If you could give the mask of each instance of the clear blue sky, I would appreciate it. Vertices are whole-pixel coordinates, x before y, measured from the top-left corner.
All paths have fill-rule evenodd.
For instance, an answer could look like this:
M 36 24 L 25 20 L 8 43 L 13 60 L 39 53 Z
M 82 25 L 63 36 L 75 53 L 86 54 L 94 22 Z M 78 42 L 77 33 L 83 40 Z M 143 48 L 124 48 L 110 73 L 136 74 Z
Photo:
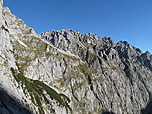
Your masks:
M 69 28 L 83 33 L 89 33 L 97 34 L 97 36 L 103 37 L 105 36 L 112 37 L 116 43 L 121 40 L 126 41 L 138 48 L 140 48 L 144 52 L 147 50 L 152 53 L 152 0 L 4 0 L 4 6 L 8 6 L 11 9 L 12 13 L 19 17 L 29 26 L 35 29 L 36 32 L 38 33 L 50 31 L 53 29 L 56 30 L 65 29 Z

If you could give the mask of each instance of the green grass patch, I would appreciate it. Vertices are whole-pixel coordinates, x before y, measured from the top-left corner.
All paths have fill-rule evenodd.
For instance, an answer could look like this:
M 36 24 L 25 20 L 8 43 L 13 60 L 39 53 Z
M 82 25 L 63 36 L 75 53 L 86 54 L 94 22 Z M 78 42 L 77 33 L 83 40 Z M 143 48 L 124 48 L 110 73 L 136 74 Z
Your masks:
M 68 104 L 70 101 L 70 99 L 66 96 L 63 94 L 59 94 L 53 89 L 48 86 L 42 82 L 37 80 L 33 80 L 25 77 L 21 71 L 18 65 L 17 65 L 19 70 L 20 71 L 18 71 L 13 68 L 11 68 L 11 71 L 15 79 L 23 89 L 23 91 L 27 96 L 28 92 L 31 97 L 32 102 L 37 106 L 40 114 L 43 114 L 44 112 L 44 110 L 42 106 L 42 102 L 45 101 L 46 104 L 49 104 L 50 102 L 50 100 L 45 96 L 44 91 L 46 91 L 49 96 L 52 100 L 55 100 L 57 104 L 61 107 L 65 107 L 67 112 L 69 111 L 72 112 L 72 110 Z M 53 111 L 55 110 L 53 109 L 49 109 Z

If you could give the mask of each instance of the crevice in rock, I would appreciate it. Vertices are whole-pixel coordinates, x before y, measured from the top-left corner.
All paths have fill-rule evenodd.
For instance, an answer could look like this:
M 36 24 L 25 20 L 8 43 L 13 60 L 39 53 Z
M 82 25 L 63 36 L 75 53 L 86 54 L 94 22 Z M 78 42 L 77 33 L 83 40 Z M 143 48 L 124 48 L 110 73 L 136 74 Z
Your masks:
M 100 64 L 100 67 L 102 65 L 102 61 L 98 56 L 98 60 Z
M 103 53 L 103 58 L 107 61 L 108 60 L 106 55 L 104 54 Z
M 55 39 L 53 38 L 50 40 L 52 45 L 55 46 Z
M 68 65 L 64 58 L 63 59 L 65 66 L 65 68 L 62 74 L 63 80 L 66 81 L 65 74 L 67 70 L 68 66 Z
M 88 76 L 88 80 L 90 87 L 90 89 L 93 93 L 95 97 L 99 100 L 101 104 L 103 104 L 99 97 L 98 96 L 95 92 L 93 88 L 92 80 L 91 80 L 90 76 Z
M 3 24 L 1 28 L 6 31 L 8 32 L 10 31 L 6 28 L 5 27 Z
M 116 114 L 114 112 L 110 111 L 106 111 L 108 110 L 104 111 L 100 114 Z
M 88 64 L 89 51 L 88 48 L 87 50 L 85 59 Z
M 131 84 L 132 85 L 133 85 L 132 78 L 132 76 L 130 72 L 130 69 L 128 64 L 122 60 L 121 60 L 124 65 L 125 66 L 124 71 Z
M 72 92 L 72 96 L 76 99 L 77 102 L 79 102 L 78 98 L 75 96 L 72 84 L 71 79 L 70 77 L 70 84 Z

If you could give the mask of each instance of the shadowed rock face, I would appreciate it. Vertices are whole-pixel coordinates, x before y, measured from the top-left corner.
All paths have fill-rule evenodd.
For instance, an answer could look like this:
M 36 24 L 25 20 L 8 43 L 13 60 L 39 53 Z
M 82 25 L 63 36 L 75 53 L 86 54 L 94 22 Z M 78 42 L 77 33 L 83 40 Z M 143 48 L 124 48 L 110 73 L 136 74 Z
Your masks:
M 115 113 L 107 111 L 104 111 L 100 114 L 115 114 Z
M 18 101 L 11 96 L 9 95 L 8 94 L 6 91 L 1 88 L 0 89 L 0 113 L 3 114 L 32 114 L 32 112 L 28 109 L 24 107 L 26 106 L 22 106 L 24 105 Z
M 57 114 L 98 114 L 107 113 L 111 114 L 115 113 L 122 114 L 128 113 L 131 114 L 138 113 L 136 114 L 151 112 L 150 110 L 152 97 L 152 56 L 149 52 L 143 53 L 140 49 L 136 48 L 125 41 L 121 41 L 116 44 L 112 39 L 106 37 L 102 38 L 90 33 L 84 35 L 78 31 L 74 31 L 69 29 L 65 29 L 58 31 L 54 30 L 37 35 L 33 29 L 29 27 L 19 18 L 12 14 L 7 7 L 4 8 L 0 7 L 0 18 L 2 21 L 0 32 L 0 85 L 6 92 L 1 91 L 0 111 L 2 112 L 15 113 L 21 111 L 29 113 L 24 107 L 25 106 L 34 113 Z M 5 93 L 9 93 L 9 96 Z M 24 105 L 19 105 L 20 103 Z
M 146 66 L 152 71 L 152 56 L 147 50 L 147 52 L 142 54 L 139 58 L 140 62 Z
M 145 108 L 141 110 L 141 113 L 144 114 L 151 114 L 152 112 L 152 100 L 150 101 L 149 102 Z

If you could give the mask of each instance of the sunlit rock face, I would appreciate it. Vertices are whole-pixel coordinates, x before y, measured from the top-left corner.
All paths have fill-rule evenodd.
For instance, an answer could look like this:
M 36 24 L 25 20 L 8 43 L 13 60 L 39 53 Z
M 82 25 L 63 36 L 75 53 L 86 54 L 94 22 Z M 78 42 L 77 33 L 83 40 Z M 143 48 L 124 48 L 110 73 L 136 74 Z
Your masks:
M 3 23 L 2 12 L 3 0 L 0 0 L 0 25 L 1 27 Z
M 29 27 L 19 18 L 12 14 L 8 7 L 2 7 L 2 0 L 1 0 L 0 11 L 0 89 L 0 113 L 4 114 L 11 113 L 15 114 L 19 113 L 26 114 L 24 113 L 55 114 L 100 114 L 105 113 L 128 114 L 126 113 L 133 114 L 148 113 L 152 112 L 150 107 L 152 99 L 152 56 L 149 52 L 143 53 L 140 49 L 136 48 L 125 41 L 121 41 L 116 44 L 112 39 L 106 37 L 102 38 L 90 33 L 84 34 L 78 31 L 74 31 L 70 29 L 65 29 L 58 31 L 54 30 L 37 35 L 33 29 Z

